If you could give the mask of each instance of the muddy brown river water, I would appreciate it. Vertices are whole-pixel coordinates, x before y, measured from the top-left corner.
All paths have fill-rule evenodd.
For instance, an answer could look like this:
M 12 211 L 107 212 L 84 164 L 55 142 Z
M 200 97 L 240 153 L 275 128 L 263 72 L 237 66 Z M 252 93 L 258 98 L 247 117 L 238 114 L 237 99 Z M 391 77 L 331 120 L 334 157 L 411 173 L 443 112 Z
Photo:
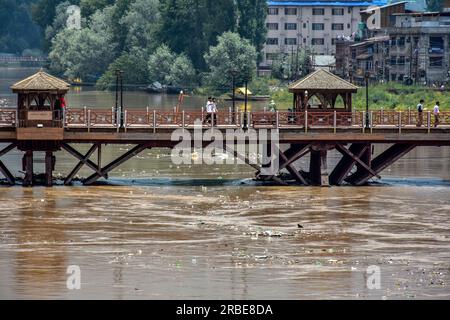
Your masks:
M 450 148 L 418 148 L 385 172 L 379 184 L 366 187 L 334 187 L 330 188 L 261 186 L 252 181 L 253 169 L 246 166 L 175 166 L 170 162 L 170 150 L 158 149 L 145 151 L 113 172 L 109 183 L 90 187 L 83 186 L 44 188 L 0 187 L 0 299 L 49 298 L 76 299 L 345 299 L 450 299 Z M 104 106 L 112 102 L 110 93 L 90 91 L 72 92 L 68 103 Z M 0 98 L 15 99 L 8 93 L 7 85 L 31 71 L 27 69 L 0 69 Z M 165 96 L 150 96 L 143 93 L 127 93 L 128 101 L 139 105 L 170 104 L 173 98 Z M 67 267 L 77 265 L 81 272 L 81 290 L 67 289 Z M 63 152 L 58 152 L 56 173 L 67 174 L 75 164 L 75 159 Z M 371 275 L 366 272 L 371 265 L 380 269 L 380 288 L 368 288 L 367 281 Z M 124 152 L 130 146 L 108 146 L 103 153 L 105 163 Z M 20 153 L 14 151 L 1 159 L 18 175 Z M 193 108 L 204 99 L 192 97 L 188 107 Z M 43 170 L 43 163 L 37 163 L 36 171 Z M 90 170 L 84 170 L 79 174 L 86 176 Z M 330 163 L 339 159 L 331 156 Z

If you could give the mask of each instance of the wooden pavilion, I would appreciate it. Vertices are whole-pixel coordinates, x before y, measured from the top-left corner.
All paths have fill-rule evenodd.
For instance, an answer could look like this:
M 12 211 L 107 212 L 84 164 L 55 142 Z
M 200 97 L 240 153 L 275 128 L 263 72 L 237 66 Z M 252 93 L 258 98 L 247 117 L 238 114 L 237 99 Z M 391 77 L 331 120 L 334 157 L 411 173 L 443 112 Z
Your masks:
M 22 162 L 22 166 L 25 173 L 23 185 L 28 186 L 33 185 L 34 180 L 33 163 L 33 151 L 45 151 L 45 177 L 46 185 L 52 186 L 52 172 L 55 166 L 55 158 L 52 153 L 60 149 L 58 141 L 62 141 L 64 136 L 63 119 L 63 108 L 65 103 L 64 96 L 69 91 L 70 85 L 64 81 L 48 74 L 42 70 L 33 75 L 12 85 L 11 88 L 13 92 L 18 94 L 18 103 L 17 107 L 18 121 L 18 126 L 16 129 L 18 149 L 25 152 Z
M 352 112 L 352 94 L 357 92 L 358 87 L 347 81 L 323 69 L 320 69 L 297 81 L 289 86 L 289 92 L 294 93 L 293 102 L 293 110 L 297 112 L 306 111 L 317 111 L 321 112 L 332 111 Z M 342 97 L 343 103 L 343 107 L 338 107 L 336 103 L 339 96 Z M 321 102 L 318 104 L 311 104 L 310 102 L 313 97 L 315 97 Z
M 54 127 L 62 128 L 62 111 L 61 100 L 69 90 L 70 85 L 64 81 L 48 74 L 42 70 L 33 75 L 12 85 L 11 88 L 13 92 L 18 94 L 18 112 L 19 128 L 56 128 Z

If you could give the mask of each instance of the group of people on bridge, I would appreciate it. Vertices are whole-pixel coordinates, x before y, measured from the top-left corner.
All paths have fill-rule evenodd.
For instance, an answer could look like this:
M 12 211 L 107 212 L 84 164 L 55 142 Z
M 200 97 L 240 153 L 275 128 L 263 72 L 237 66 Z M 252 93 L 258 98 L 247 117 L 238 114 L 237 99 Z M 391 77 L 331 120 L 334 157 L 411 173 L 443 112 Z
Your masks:
M 417 126 L 420 127 L 423 125 L 423 118 L 424 104 L 425 102 L 422 98 L 417 106 L 418 118 Z M 440 107 L 440 103 L 441 102 L 437 101 L 433 109 L 433 114 L 435 118 L 434 127 L 437 127 L 439 124 Z

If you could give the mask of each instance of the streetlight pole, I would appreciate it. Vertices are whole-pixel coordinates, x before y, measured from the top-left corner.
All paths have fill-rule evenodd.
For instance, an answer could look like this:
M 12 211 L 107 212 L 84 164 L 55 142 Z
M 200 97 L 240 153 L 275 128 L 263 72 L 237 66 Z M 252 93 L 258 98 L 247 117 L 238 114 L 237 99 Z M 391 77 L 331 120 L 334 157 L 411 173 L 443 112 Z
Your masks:
M 120 92 L 121 90 L 120 99 L 121 102 L 120 107 L 120 122 L 122 128 L 124 124 L 123 113 L 123 107 L 124 109 L 123 102 L 123 71 L 120 71 Z
M 118 99 L 119 81 L 119 74 L 120 72 L 117 68 L 115 71 L 116 76 L 115 93 L 115 106 L 116 122 L 119 122 L 118 105 Z
M 365 78 L 366 96 L 366 117 L 365 126 L 368 130 L 370 126 L 369 109 L 369 80 L 370 74 L 371 73 L 367 72 L 365 74 Z
M 247 130 L 248 128 L 248 120 L 247 113 L 248 95 L 248 79 L 246 79 L 245 82 L 245 99 L 244 116 L 244 130 Z

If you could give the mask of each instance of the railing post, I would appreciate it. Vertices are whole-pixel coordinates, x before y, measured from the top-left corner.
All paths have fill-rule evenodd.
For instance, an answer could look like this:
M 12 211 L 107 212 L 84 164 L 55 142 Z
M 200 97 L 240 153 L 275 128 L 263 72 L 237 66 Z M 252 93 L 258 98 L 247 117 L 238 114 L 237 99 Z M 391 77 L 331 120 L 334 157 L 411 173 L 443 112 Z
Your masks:
M 84 117 L 86 125 L 87 127 L 88 125 L 88 121 L 87 112 L 87 108 L 88 107 L 84 106 Z
M 333 132 L 336 133 L 337 131 L 337 114 L 336 110 L 334 110 L 333 115 Z
M 427 130 L 429 134 L 431 131 L 431 113 L 429 110 L 427 113 L 427 128 L 429 130 Z
M 305 133 L 309 132 L 308 131 L 308 112 L 306 109 L 304 113 L 305 115 L 305 125 L 304 123 L 305 129 Z
M 276 128 L 278 131 L 279 127 L 279 112 L 277 109 L 276 114 Z
M 150 120 L 149 116 L 150 116 L 149 112 L 149 108 L 147 105 L 146 110 L 146 117 L 148 125 L 150 125 Z
M 408 125 L 411 125 L 411 109 L 412 108 L 408 107 Z
M 364 111 L 362 111 L 362 120 L 361 118 L 362 124 L 362 133 L 365 133 L 365 126 L 366 112 Z
M 156 133 L 156 123 L 157 125 L 156 118 L 156 110 L 153 110 L 153 133 Z
M 115 121 L 114 107 L 111 108 L 112 112 L 111 117 L 112 123 L 110 124 L 114 125 L 115 124 L 114 119 Z
M 373 111 L 370 111 L 369 117 L 370 123 L 369 121 L 370 131 L 371 135 L 373 132 Z
M 18 109 L 16 109 L 15 114 L 15 126 L 16 128 L 19 127 L 19 113 Z
M 182 114 L 182 127 L 184 131 L 185 128 L 185 112 L 183 109 Z
M 88 132 L 90 132 L 91 124 L 91 111 L 90 109 L 86 112 L 88 112 L 88 118 L 87 116 L 88 126 Z
M 127 132 L 127 114 L 128 110 L 125 110 L 124 113 L 124 131 Z
M 398 111 L 398 119 L 399 133 L 401 133 L 402 129 L 401 131 L 402 123 L 402 112 L 400 111 Z

